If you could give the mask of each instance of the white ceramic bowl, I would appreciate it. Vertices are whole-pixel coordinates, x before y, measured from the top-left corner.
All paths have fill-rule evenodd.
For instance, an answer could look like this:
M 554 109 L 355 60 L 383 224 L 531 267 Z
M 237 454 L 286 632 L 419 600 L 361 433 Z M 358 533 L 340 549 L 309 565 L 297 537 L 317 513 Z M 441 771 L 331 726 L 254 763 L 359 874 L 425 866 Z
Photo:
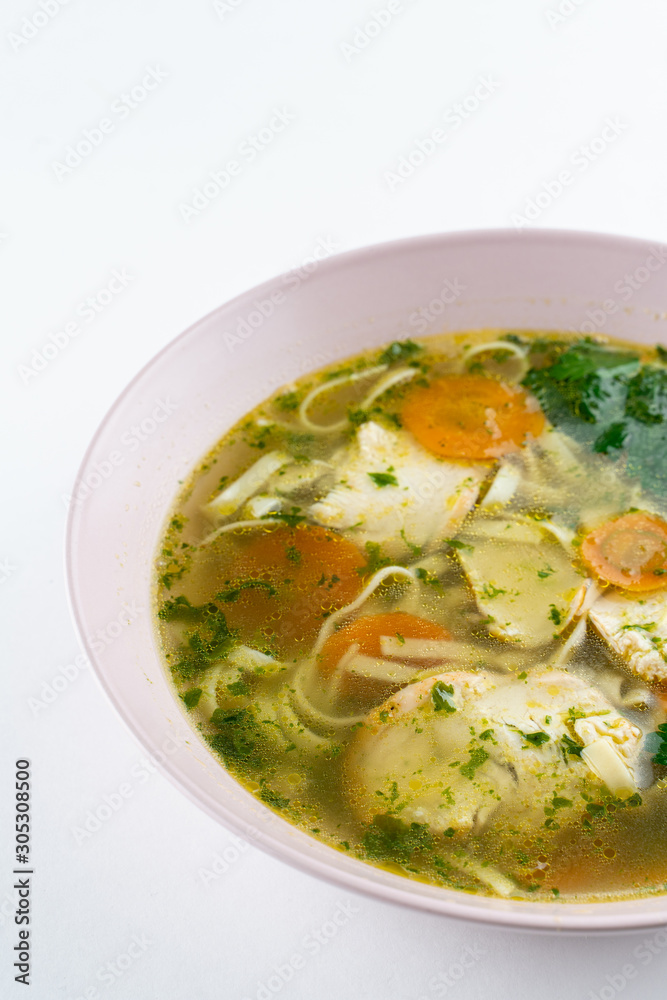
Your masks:
M 128 726 L 173 781 L 216 820 L 279 858 L 317 876 L 385 900 L 456 917 L 514 927 L 562 930 L 625 930 L 667 923 L 667 896 L 596 904 L 538 903 L 476 897 L 400 878 L 333 850 L 279 818 L 229 776 L 189 724 L 167 680 L 158 653 L 150 610 L 153 560 L 166 517 L 183 478 L 230 426 L 279 386 L 307 372 L 367 347 L 410 336 L 483 327 L 568 329 L 667 344 L 667 247 L 637 240 L 563 231 L 481 231 L 410 239 L 354 251 L 320 262 L 308 276 L 301 272 L 273 279 L 214 311 L 168 345 L 129 385 L 102 423 L 84 459 L 73 493 L 67 539 L 69 587 L 76 624 L 103 686 Z

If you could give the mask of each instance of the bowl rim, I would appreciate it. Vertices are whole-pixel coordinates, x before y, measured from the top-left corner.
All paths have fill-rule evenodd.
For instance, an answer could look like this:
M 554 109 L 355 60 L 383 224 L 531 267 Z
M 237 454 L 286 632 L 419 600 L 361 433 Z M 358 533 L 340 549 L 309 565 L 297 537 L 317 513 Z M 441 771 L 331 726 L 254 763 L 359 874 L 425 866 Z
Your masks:
M 265 852 L 307 874 L 371 898 L 417 910 L 499 928 L 548 933 L 624 933 L 667 925 L 667 893 L 627 899 L 582 903 L 535 902 L 519 900 L 506 901 L 459 891 L 456 898 L 418 895 L 410 891 L 411 880 L 396 875 L 397 885 L 375 882 L 355 872 L 332 867 L 326 860 L 301 852 L 297 846 L 272 840 L 269 830 L 255 839 L 231 808 L 192 785 L 168 755 L 154 763 L 175 786 L 209 816 Z M 535 228 L 521 230 L 510 228 L 485 228 L 416 235 L 357 247 L 321 260 L 317 266 L 333 272 L 373 257 L 379 258 L 409 250 L 455 244 L 519 242 L 554 245 L 576 241 L 591 247 L 647 250 L 663 245 L 662 241 L 582 230 Z M 161 360 L 216 315 L 272 290 L 297 268 L 276 275 L 240 293 L 200 317 L 151 356 L 119 394 L 100 421 L 79 464 L 72 489 L 74 496 L 103 433 L 146 374 Z M 130 733 L 149 754 L 154 741 L 126 709 L 109 684 L 85 632 L 83 611 L 79 604 L 76 582 L 76 504 L 69 505 L 64 541 L 68 606 L 80 644 L 93 668 L 93 674 Z M 664 901 L 661 909 L 639 912 L 614 913 L 620 907 L 649 900 Z M 281 822 L 293 827 L 288 821 L 278 816 Z M 494 907 L 510 903 L 509 909 Z

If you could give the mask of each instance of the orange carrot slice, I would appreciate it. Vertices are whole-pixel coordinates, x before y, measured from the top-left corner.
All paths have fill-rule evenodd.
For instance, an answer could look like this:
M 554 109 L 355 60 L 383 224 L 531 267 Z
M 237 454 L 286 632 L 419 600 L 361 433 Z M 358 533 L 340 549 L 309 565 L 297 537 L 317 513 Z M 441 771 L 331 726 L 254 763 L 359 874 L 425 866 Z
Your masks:
M 448 458 L 493 459 L 520 448 L 529 436 L 537 437 L 544 429 L 545 419 L 537 402 L 522 389 L 490 377 L 468 374 L 444 376 L 427 386 L 415 389 L 409 396 L 402 411 L 402 419 L 405 426 L 425 448 L 439 456 Z
M 372 657 L 382 657 L 380 639 L 384 636 L 432 640 L 445 640 L 451 638 L 451 634 L 442 625 L 402 612 L 391 612 L 382 614 L 364 616 L 345 626 L 330 636 L 322 648 L 319 660 L 320 673 L 326 678 L 331 677 L 340 660 L 354 644 L 358 645 L 358 653 Z M 374 695 L 378 690 L 379 682 L 359 675 L 346 674 L 341 679 L 341 690 L 346 694 Z M 426 669 L 434 662 L 441 662 L 439 657 L 433 661 L 421 659 L 414 662 L 416 671 Z
M 208 547 L 202 560 L 206 583 L 205 599 L 217 601 L 224 610 L 230 626 L 240 630 L 243 641 L 252 645 L 264 642 L 283 650 L 294 650 L 314 637 L 328 615 L 353 600 L 361 591 L 364 579 L 358 572 L 367 562 L 358 547 L 339 534 L 320 526 L 302 523 L 295 526 L 270 526 L 222 536 Z M 195 595 L 200 601 L 203 595 L 199 589 Z
M 667 523 L 656 516 L 641 512 L 632 512 L 607 522 L 588 534 L 582 542 L 581 553 L 584 562 L 594 575 L 616 586 L 632 592 L 647 592 L 667 587 Z

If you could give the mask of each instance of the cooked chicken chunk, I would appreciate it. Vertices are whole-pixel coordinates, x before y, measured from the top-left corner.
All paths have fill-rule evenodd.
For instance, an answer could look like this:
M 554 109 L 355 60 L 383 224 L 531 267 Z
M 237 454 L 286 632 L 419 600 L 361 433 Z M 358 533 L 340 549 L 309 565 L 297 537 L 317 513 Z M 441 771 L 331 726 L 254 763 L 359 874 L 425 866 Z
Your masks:
M 667 598 L 664 591 L 654 595 L 628 597 L 616 592 L 598 598 L 589 613 L 590 621 L 601 636 L 621 658 L 633 673 L 650 682 L 667 682 Z
M 455 531 L 476 500 L 481 482 L 488 474 L 489 466 L 448 462 L 436 458 L 418 444 L 404 431 L 389 431 L 371 420 L 360 426 L 353 441 L 339 462 L 337 482 L 327 495 L 310 507 L 309 513 L 315 521 L 330 528 L 346 531 L 354 527 L 352 537 L 359 543 L 378 542 L 389 557 L 397 557 L 407 554 L 410 544 L 425 547 Z
M 459 671 L 439 674 L 407 686 L 372 712 L 351 745 L 347 765 L 350 801 L 359 818 L 368 823 L 379 813 L 389 812 L 407 823 L 427 824 L 433 832 L 479 832 L 492 821 L 529 830 L 577 819 L 582 807 L 582 794 L 597 798 L 604 783 L 615 796 L 625 799 L 637 790 L 635 775 L 642 732 L 614 709 L 600 691 L 574 676 L 558 670 L 529 675 L 523 682 L 509 676 Z

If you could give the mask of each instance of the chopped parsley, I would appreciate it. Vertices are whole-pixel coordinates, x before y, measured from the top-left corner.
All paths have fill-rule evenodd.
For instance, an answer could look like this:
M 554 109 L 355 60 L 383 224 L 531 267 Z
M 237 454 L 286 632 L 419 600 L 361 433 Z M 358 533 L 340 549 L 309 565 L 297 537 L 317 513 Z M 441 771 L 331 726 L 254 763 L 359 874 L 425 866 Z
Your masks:
M 452 549 L 459 550 L 474 551 L 474 547 L 461 541 L 457 539 L 444 539 L 443 544 L 447 546 Z
M 667 448 L 667 369 L 659 364 L 641 364 L 637 352 L 614 349 L 586 339 L 572 343 L 546 345 L 546 355 L 539 357 L 522 383 L 535 394 L 549 420 L 560 430 L 613 461 L 623 458 L 627 475 L 640 481 L 643 488 L 661 494 L 667 486 L 667 468 L 662 458 Z M 656 350 L 660 361 L 665 362 L 665 356 Z
M 194 606 L 191 603 L 185 596 L 181 595 L 173 599 L 166 601 L 158 611 L 158 617 L 162 620 L 168 622 L 176 621 L 187 622 L 197 622 L 202 620 L 203 616 L 203 608 Z
M 273 808 L 282 809 L 289 805 L 290 800 L 269 788 L 264 786 L 260 789 L 259 796 L 261 800 Z
M 227 691 L 234 696 L 241 696 L 250 694 L 250 687 L 242 680 L 238 680 L 225 686 Z
M 423 567 L 418 567 L 415 572 L 418 579 L 427 584 L 436 587 L 441 586 L 440 580 L 436 575 L 429 572 Z
M 408 825 L 396 817 L 386 814 L 381 814 L 373 817 L 372 823 L 368 824 L 362 838 L 362 844 L 367 857 L 376 860 L 392 860 L 403 863 L 409 861 L 415 852 L 430 849 L 434 844 L 433 838 L 426 825 L 413 822 Z
M 552 622 L 558 627 L 562 622 L 562 613 L 558 610 L 554 604 L 551 604 L 550 607 L 549 617 Z
M 290 512 L 271 512 L 263 516 L 263 519 L 269 519 L 282 521 L 290 527 L 294 527 L 300 523 L 306 520 L 305 516 L 301 513 L 300 508 L 296 507 L 292 507 Z
M 484 764 L 490 755 L 484 748 L 479 747 L 473 749 L 470 753 L 470 757 L 469 761 L 459 767 L 459 771 L 463 776 L 472 780 L 477 769 Z
M 399 484 L 398 479 L 392 473 L 386 472 L 369 472 L 368 475 L 373 481 L 378 488 L 389 486 L 398 486 Z
M 265 580 L 251 578 L 240 582 L 226 590 L 221 591 L 216 594 L 214 600 L 229 603 L 235 602 L 239 597 L 243 590 L 252 589 L 264 590 L 268 597 L 276 596 L 277 592 L 275 588 Z
M 593 444 L 593 450 L 598 453 L 604 454 L 608 454 L 611 449 L 619 450 L 624 447 L 628 434 L 628 429 L 626 424 L 622 422 L 614 422 L 596 438 Z
M 365 548 L 368 562 L 365 566 L 357 568 L 356 572 L 361 576 L 372 575 L 382 568 L 391 564 L 391 559 L 382 555 L 381 548 L 379 543 L 369 541 L 365 543 Z
M 182 698 L 187 708 L 193 708 L 197 706 L 203 692 L 201 688 L 191 688 L 183 694 Z
M 660 741 L 657 751 L 652 758 L 653 762 L 667 767 L 667 723 L 662 723 L 657 728 L 655 735 L 659 737 Z
M 225 658 L 238 642 L 238 632 L 229 628 L 224 614 L 214 602 L 194 607 L 186 598 L 182 597 L 165 603 L 157 614 L 161 619 L 167 621 L 180 621 L 195 624 L 194 628 L 188 633 L 186 642 L 178 648 L 179 660 L 172 668 L 173 672 L 181 678 L 187 678 L 208 667 L 211 663 Z
M 564 734 L 561 739 L 563 746 L 563 750 L 566 755 L 571 755 L 581 757 L 584 746 L 576 742 L 568 735 Z
M 441 681 L 436 681 L 431 689 L 431 696 L 435 711 L 444 711 L 448 714 L 454 713 L 456 709 L 453 699 L 454 690 L 453 685 L 448 685 Z
M 536 747 L 540 746 L 547 742 L 550 742 L 551 737 L 547 733 L 540 731 L 532 733 L 525 733 L 519 730 L 520 734 L 526 742 Z
M 295 391 L 291 391 L 279 395 L 275 400 L 275 405 L 280 409 L 284 411 L 293 411 L 297 409 L 300 403 L 301 394 Z
M 402 362 L 412 358 L 423 349 L 422 346 L 409 339 L 402 341 L 393 341 L 379 356 L 377 361 L 381 364 L 391 364 L 397 362 Z
M 422 546 L 420 546 L 410 542 L 406 536 L 404 528 L 400 530 L 400 535 L 405 544 L 410 550 L 413 557 L 418 558 L 422 553 Z

